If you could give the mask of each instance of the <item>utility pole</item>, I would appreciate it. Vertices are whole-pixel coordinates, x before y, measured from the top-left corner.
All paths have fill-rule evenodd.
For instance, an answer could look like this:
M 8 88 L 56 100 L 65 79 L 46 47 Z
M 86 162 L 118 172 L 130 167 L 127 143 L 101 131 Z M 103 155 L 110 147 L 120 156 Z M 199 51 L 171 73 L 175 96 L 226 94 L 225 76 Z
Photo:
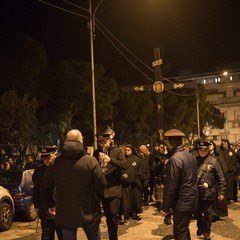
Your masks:
M 164 86 L 162 82 L 161 81 L 161 65 L 163 62 L 161 58 L 160 57 L 160 49 L 158 48 L 154 48 L 154 61 L 151 66 L 155 68 L 155 82 L 153 86 L 153 89 L 156 93 L 157 111 L 157 122 L 158 126 L 159 138 L 162 142 L 163 140 L 163 129 L 164 125 L 163 118 L 163 108 L 162 91 L 164 90 Z
M 94 57 L 94 52 L 93 41 L 94 37 L 93 28 L 93 19 L 92 6 L 92 2 L 93 1 L 89 0 L 89 15 L 90 23 L 89 21 L 90 39 L 91 57 L 91 65 L 92 83 L 92 97 L 93 115 L 93 140 L 94 149 L 97 149 L 97 136 L 96 138 L 97 133 L 97 129 L 96 114 L 96 103 L 95 86 L 95 82 Z

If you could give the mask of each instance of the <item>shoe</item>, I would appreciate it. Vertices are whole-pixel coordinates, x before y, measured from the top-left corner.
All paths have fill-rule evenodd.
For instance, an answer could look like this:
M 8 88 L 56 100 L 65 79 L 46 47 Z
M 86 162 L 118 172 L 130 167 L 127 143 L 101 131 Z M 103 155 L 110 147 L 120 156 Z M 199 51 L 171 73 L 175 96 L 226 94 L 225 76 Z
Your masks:
M 149 202 L 143 202 L 143 206 L 149 206 Z
M 128 226 L 129 224 L 129 220 L 125 220 L 124 223 L 124 225 Z
M 125 221 L 121 219 L 119 221 L 119 225 L 123 225 Z
M 201 236 L 203 234 L 202 229 L 197 229 L 197 233 L 196 234 L 197 236 Z
M 135 215 L 134 215 L 133 219 L 139 221 L 141 220 L 141 216 L 140 218 L 137 214 Z
M 204 233 L 204 240 L 211 240 L 210 234 L 208 233 Z
M 152 197 L 150 197 L 149 202 L 154 202 L 154 201 Z
M 164 223 L 167 225 L 171 225 L 172 223 L 170 218 L 164 218 Z

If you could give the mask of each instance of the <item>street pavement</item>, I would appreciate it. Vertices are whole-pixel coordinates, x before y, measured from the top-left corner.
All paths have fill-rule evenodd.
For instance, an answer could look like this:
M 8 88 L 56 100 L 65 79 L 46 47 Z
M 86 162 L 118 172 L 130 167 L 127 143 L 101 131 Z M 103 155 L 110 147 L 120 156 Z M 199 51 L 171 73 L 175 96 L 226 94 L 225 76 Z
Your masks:
M 162 240 L 174 239 L 170 237 L 172 234 L 172 225 L 167 225 L 163 223 L 163 217 L 161 217 L 159 213 L 153 205 L 151 206 L 144 207 L 143 213 L 141 214 L 142 220 L 138 222 L 131 220 L 128 226 L 119 226 L 119 240 L 147 240 L 164 239 Z M 228 212 L 228 217 L 221 218 L 221 220 L 217 221 L 212 224 L 212 235 L 211 233 L 212 240 L 240 240 L 240 202 L 237 203 L 233 203 L 229 205 Z M 192 240 L 196 240 L 203 239 L 203 237 L 197 237 L 196 234 L 197 229 L 196 226 L 196 220 L 192 220 L 190 224 L 190 229 Z M 102 224 L 103 239 L 108 239 L 106 232 L 106 226 Z
M 124 225 L 119 225 L 119 229 L 118 233 L 119 237 L 119 240 L 153 240 L 157 239 L 159 240 L 163 239 L 164 240 L 171 239 L 172 229 L 172 225 L 165 225 L 163 222 L 163 216 L 162 218 L 152 202 L 149 206 L 145 206 L 141 215 L 142 219 L 137 222 L 136 220 L 130 219 L 128 226 Z M 228 217 L 221 218 L 221 220 L 217 221 L 212 224 L 212 235 L 211 233 L 212 240 L 240 240 L 240 202 L 232 202 L 232 204 L 228 206 Z M 0 233 L 0 239 L 9 240 L 17 239 L 18 240 L 41 240 L 41 230 L 40 223 L 36 234 L 36 222 L 32 223 L 15 223 L 12 229 L 6 232 Z M 190 224 L 190 229 L 192 240 L 200 240 L 204 237 L 196 237 L 196 221 L 192 220 Z M 103 217 L 101 224 L 102 239 L 104 240 L 108 239 L 107 229 L 105 217 Z M 78 240 L 87 240 L 86 236 L 80 227 L 78 230 Z

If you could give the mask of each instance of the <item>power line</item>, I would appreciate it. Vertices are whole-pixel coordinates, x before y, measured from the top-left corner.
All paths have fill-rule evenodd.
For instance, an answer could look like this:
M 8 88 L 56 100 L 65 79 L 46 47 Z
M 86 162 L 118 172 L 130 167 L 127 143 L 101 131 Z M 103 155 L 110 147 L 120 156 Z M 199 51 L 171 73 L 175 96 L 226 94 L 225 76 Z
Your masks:
M 148 76 L 141 70 L 140 69 L 140 68 L 129 59 L 117 46 L 104 32 L 100 27 L 96 24 L 97 27 L 100 31 L 107 39 L 116 49 L 128 62 L 132 65 L 142 74 L 149 80 L 152 82 L 154 82 L 154 80 L 153 80 Z
M 74 15 L 79 16 L 84 18 L 88 18 L 90 17 L 80 14 L 74 12 L 58 6 L 47 2 L 43 0 L 39 0 L 39 2 L 41 2 L 54 8 L 61 10 L 65 12 L 70 13 Z

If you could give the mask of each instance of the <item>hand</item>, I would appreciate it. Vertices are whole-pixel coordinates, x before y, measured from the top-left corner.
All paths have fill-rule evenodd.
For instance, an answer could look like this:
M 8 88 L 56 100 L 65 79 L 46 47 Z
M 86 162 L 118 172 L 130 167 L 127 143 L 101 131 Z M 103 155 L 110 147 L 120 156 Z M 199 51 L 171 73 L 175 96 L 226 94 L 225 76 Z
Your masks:
M 56 214 L 56 210 L 54 206 L 53 208 L 49 208 L 48 210 L 50 214 L 55 216 Z
M 102 163 L 106 163 L 110 162 L 110 157 L 107 155 L 101 152 L 99 152 L 99 161 Z
M 218 195 L 218 200 L 221 201 L 224 199 L 224 195 L 223 194 L 219 194 L 221 195 Z
M 35 208 L 35 211 L 38 217 L 39 214 L 39 208 Z
M 164 217 L 168 214 L 162 210 L 161 209 L 160 214 L 163 218 Z

